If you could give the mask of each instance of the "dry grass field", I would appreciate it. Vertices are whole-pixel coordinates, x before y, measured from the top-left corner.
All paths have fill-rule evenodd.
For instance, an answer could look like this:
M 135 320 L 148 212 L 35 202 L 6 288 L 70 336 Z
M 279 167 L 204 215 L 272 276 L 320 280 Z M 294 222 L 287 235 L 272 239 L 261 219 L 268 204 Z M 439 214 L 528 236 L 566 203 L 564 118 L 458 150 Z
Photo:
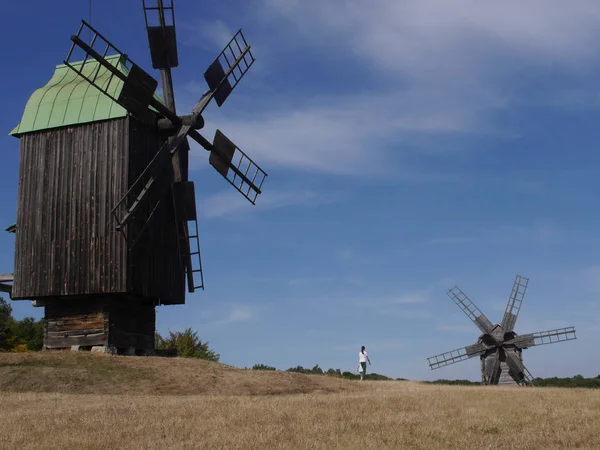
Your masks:
M 201 361 L 62 353 L 29 355 L 0 355 L 0 448 L 94 449 L 98 448 L 125 449 L 316 448 L 507 449 L 600 448 L 600 391 L 579 389 L 465 387 L 427 385 L 415 382 L 358 382 L 318 376 L 243 370 Z

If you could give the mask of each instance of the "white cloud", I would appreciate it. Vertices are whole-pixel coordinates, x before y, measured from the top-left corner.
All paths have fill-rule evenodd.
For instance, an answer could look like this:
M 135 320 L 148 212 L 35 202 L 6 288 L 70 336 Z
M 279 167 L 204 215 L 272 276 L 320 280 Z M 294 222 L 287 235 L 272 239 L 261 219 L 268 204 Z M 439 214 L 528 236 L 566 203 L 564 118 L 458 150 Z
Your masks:
M 450 332 L 469 333 L 475 335 L 479 334 L 478 333 L 478 329 L 473 325 L 442 325 L 438 327 L 438 330 L 443 331 Z
M 336 345 L 332 347 L 332 350 L 343 352 L 358 352 L 363 344 L 365 345 L 367 352 L 375 352 L 392 351 L 406 349 L 410 344 L 409 340 L 398 338 L 378 338 L 380 339 L 369 340 L 366 342 L 356 342 L 353 344 L 346 344 Z
M 254 319 L 256 316 L 255 312 L 250 310 L 246 307 L 235 307 L 230 310 L 228 315 L 226 319 L 225 319 L 227 323 L 231 323 L 242 322 L 248 321 Z
M 227 102 L 232 108 L 223 113 L 211 110 L 205 131 L 211 135 L 217 125 L 260 164 L 272 168 L 286 168 L 326 174 L 377 176 L 387 175 L 406 182 L 457 182 L 456 174 L 430 173 L 415 164 L 414 156 L 447 155 L 458 151 L 473 150 L 477 144 L 455 143 L 448 136 L 514 137 L 520 131 L 504 129 L 494 114 L 531 101 L 549 106 L 600 104 L 595 86 L 588 88 L 579 82 L 537 94 L 539 70 L 566 71 L 585 76 L 580 69 L 591 63 L 597 65 L 600 46 L 600 13 L 594 0 L 582 0 L 568 3 L 558 0 L 531 0 L 525 4 L 513 0 L 497 3 L 457 0 L 400 1 L 374 0 L 367 5 L 363 0 L 255 0 L 243 14 L 261 26 L 253 31 L 260 51 L 253 72 L 263 64 L 272 65 L 259 88 L 247 90 L 256 74 L 251 74 L 242 82 L 246 87 Z M 342 74 L 368 70 L 373 76 L 372 81 L 346 83 L 341 77 L 339 83 L 348 89 L 342 93 L 330 93 L 320 80 L 320 70 L 334 67 L 330 55 L 342 55 L 343 66 L 334 68 Z M 194 41 L 208 40 L 211 44 L 225 42 L 234 32 L 221 20 L 186 27 Z M 296 57 L 307 61 L 307 86 L 270 89 L 269 80 L 286 79 L 286 65 L 296 62 Z M 193 98 L 197 98 L 206 87 L 203 80 L 182 86 Z M 197 169 L 196 156 L 192 156 L 192 168 Z
M 487 228 L 483 228 L 473 231 L 467 230 L 463 236 L 439 236 L 428 239 L 426 243 L 430 245 L 458 245 L 474 243 L 482 244 L 503 245 L 514 243 L 532 242 L 543 245 L 550 245 L 562 243 L 568 237 L 568 233 L 560 226 L 551 220 L 545 219 L 540 219 L 529 224 L 523 225 L 500 225 Z
M 339 256 L 341 260 L 348 262 L 352 261 L 356 261 L 358 258 L 354 250 L 350 247 L 344 247 L 340 252 Z
M 204 312 L 202 315 L 209 320 L 199 326 L 203 327 L 213 327 L 229 325 L 252 321 L 258 319 L 258 309 L 245 305 L 230 305 L 226 310 L 219 313 L 213 312 Z
M 398 178 L 408 181 L 457 181 L 446 174 L 423 174 L 406 167 L 398 169 L 398 163 L 415 151 L 434 153 L 446 153 L 460 150 L 446 142 L 434 146 L 420 140 L 422 135 L 477 134 L 497 133 L 485 124 L 479 112 L 480 107 L 471 96 L 456 96 L 450 93 L 435 92 L 431 87 L 404 92 L 394 91 L 366 95 L 360 94 L 341 97 L 336 96 L 322 97 L 303 106 L 281 106 L 245 115 L 237 114 L 235 118 L 217 116 L 215 121 L 206 124 L 205 132 L 211 135 L 218 124 L 231 140 L 237 143 L 261 165 L 282 167 L 322 173 L 345 174 L 371 176 L 388 174 L 393 170 Z
M 375 0 L 367 4 L 360 0 L 329 1 L 313 0 L 262 0 L 257 2 L 256 14 L 269 32 L 270 47 L 262 43 L 262 51 L 277 54 L 272 60 L 282 68 L 293 50 L 302 51 L 304 56 L 323 59 L 318 63 L 327 66 L 329 54 L 341 54 L 354 57 L 356 62 L 344 59 L 343 72 L 370 69 L 377 81 L 372 86 L 360 85 L 354 94 L 323 95 L 316 77 L 308 92 L 278 91 L 269 96 L 269 106 L 253 105 L 254 116 L 226 120 L 224 128 L 236 140 L 246 143 L 259 160 L 271 165 L 324 173 L 378 175 L 388 170 L 400 173 L 400 179 L 419 172 L 402 164 L 404 157 L 412 151 L 445 153 L 457 151 L 445 138 L 449 135 L 482 134 L 511 138 L 513 133 L 501 128 L 494 118 L 495 112 L 525 101 L 521 92 L 537 85 L 535 78 L 523 76 L 529 69 L 576 70 L 590 62 L 596 63 L 600 42 L 600 13 L 594 1 L 563 2 L 556 0 L 533 0 L 525 4 L 513 0 L 499 3 L 436 0 L 415 2 Z M 553 92 L 544 91 L 543 101 L 547 103 Z M 577 85 L 579 102 L 586 96 Z M 563 88 L 560 95 L 574 88 Z M 277 68 L 273 68 L 273 76 L 278 77 Z
M 179 21 L 178 28 L 184 32 L 180 33 L 184 44 L 201 48 L 213 51 L 215 57 L 232 38 L 237 30 L 233 30 L 228 24 L 220 20 L 201 20 L 193 23 L 187 21 L 184 19 Z
M 427 303 L 435 293 L 437 284 L 433 284 L 421 290 L 406 291 L 398 294 L 372 298 L 363 298 L 350 302 L 355 306 L 366 310 L 378 315 L 382 315 L 388 318 L 395 318 L 401 320 L 423 320 L 430 319 L 434 316 L 428 309 L 420 308 L 415 308 Z
M 319 0 L 264 0 L 265 12 L 271 11 L 279 17 L 296 26 L 298 31 L 322 44 L 324 36 L 344 42 L 351 51 L 384 67 L 422 77 L 443 77 L 458 72 L 464 75 L 463 66 L 478 66 L 479 60 L 495 49 L 495 57 L 503 51 L 527 58 L 535 57 L 544 62 L 560 61 L 569 62 L 576 60 L 596 58 L 596 51 L 600 45 L 597 38 L 600 21 L 600 11 L 595 0 L 579 0 L 566 4 L 560 0 L 532 0 L 525 3 L 515 0 L 494 3 L 463 0 L 448 2 L 443 0 L 401 1 L 374 0 L 368 5 L 359 0 L 348 0 L 323 2 Z
M 428 240 L 427 239 L 427 243 L 433 245 L 440 245 L 461 244 L 470 243 L 478 240 L 478 237 L 464 237 L 435 237 Z
M 250 213 L 256 211 L 263 211 L 295 206 L 317 206 L 331 203 L 339 201 L 344 197 L 341 194 L 328 192 L 323 194 L 310 190 L 268 190 L 259 196 L 254 206 L 232 187 L 229 190 L 220 192 L 216 194 L 200 197 L 198 202 L 201 206 L 202 215 L 206 218 L 216 218 Z M 266 186 L 268 182 L 268 177 L 265 181 Z
M 575 279 L 575 283 L 579 285 L 586 293 L 600 294 L 600 266 L 592 266 L 582 269 L 580 273 L 574 277 Z
M 429 301 L 433 292 L 434 292 L 432 287 L 427 288 L 422 290 L 408 291 L 403 292 L 397 295 L 392 295 L 384 297 L 364 298 L 354 301 L 355 305 L 360 307 L 377 308 L 386 308 L 390 306 L 399 305 L 420 304 Z

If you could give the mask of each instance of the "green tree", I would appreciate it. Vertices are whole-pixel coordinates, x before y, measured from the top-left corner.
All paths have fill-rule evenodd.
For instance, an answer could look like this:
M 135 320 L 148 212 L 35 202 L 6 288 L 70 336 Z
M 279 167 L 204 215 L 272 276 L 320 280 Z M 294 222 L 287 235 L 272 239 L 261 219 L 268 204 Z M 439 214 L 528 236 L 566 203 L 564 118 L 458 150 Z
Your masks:
M 43 346 L 44 328 L 44 319 L 37 321 L 32 317 L 27 317 L 20 321 L 14 321 L 12 327 L 12 335 L 16 345 L 26 345 L 28 350 L 33 351 L 37 351 L 41 350 Z
M 323 371 L 319 366 L 317 363 L 311 370 L 310 373 L 319 375 L 323 375 L 324 372 Z
M 190 327 L 182 332 L 178 331 L 174 332 L 169 331 L 169 337 L 163 338 L 160 334 L 156 333 L 156 339 L 155 344 L 157 349 L 176 349 L 179 357 L 196 358 L 216 362 L 220 361 L 220 355 L 209 348 L 209 342 L 202 343 L 198 336 L 198 332 L 194 332 Z
M 6 302 L 4 298 L 0 297 L 0 351 L 10 350 L 12 347 L 11 343 L 11 339 L 13 331 L 12 329 L 14 322 L 12 315 L 12 309 L 11 305 Z

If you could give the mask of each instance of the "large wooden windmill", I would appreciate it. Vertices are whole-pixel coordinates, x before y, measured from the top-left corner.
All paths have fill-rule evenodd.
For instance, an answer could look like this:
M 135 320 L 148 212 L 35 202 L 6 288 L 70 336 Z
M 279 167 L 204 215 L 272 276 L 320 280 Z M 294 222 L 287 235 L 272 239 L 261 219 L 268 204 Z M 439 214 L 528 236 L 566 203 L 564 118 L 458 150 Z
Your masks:
M 150 5 L 143 0 L 143 7 L 153 68 L 161 71 L 162 98 L 155 93 L 159 83 L 84 20 L 80 26 L 64 64 L 57 66 L 50 81 L 31 95 L 19 124 L 10 134 L 20 138 L 19 188 L 16 225 L 6 230 L 16 233 L 14 273 L 11 295 L 13 299 L 33 299 L 34 305 L 45 307 L 46 326 L 44 344 L 46 348 L 92 347 L 122 353 L 145 353 L 154 349 L 155 305 L 184 304 L 186 280 L 189 293 L 204 286 L 199 245 L 194 184 L 188 178 L 188 136 L 210 152 L 209 163 L 253 204 L 260 193 L 266 174 L 218 129 L 211 143 L 198 132 L 204 125 L 203 112 L 212 99 L 221 106 L 254 62 L 250 47 L 240 29 L 203 74 L 209 87 L 188 115 L 177 115 L 170 69 L 178 65 L 178 58 L 173 1 L 157 0 Z
M 482 384 L 490 385 L 524 385 L 532 383 L 533 378 L 523 363 L 522 350 L 534 346 L 576 339 L 574 327 L 570 327 L 519 335 L 514 330 L 515 325 L 529 280 L 517 274 L 506 308 L 501 324 L 493 325 L 489 320 L 466 295 L 456 286 L 448 291 L 449 296 L 483 333 L 475 344 L 428 358 L 430 368 L 435 369 L 480 355 L 481 363 Z

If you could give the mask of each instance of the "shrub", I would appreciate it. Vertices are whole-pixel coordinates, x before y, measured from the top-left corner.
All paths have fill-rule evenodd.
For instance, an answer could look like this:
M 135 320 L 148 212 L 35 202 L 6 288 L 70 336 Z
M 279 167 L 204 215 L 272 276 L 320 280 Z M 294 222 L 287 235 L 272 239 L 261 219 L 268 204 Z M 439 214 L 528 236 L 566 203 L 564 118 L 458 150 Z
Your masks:
M 162 350 L 167 349 L 176 349 L 179 357 L 196 358 L 215 362 L 219 362 L 220 355 L 209 348 L 209 342 L 202 343 L 198 336 L 198 332 L 193 332 L 191 328 L 188 328 L 182 332 L 173 332 L 169 331 L 169 337 L 163 338 L 160 334 L 156 333 L 155 340 L 156 349 Z
M 22 352 L 23 351 L 36 351 L 41 350 L 43 346 L 44 326 L 44 319 L 37 321 L 32 317 L 27 317 L 19 321 L 15 320 L 12 316 L 12 306 L 0 296 L 0 351 Z
M 252 370 L 262 370 L 271 371 L 275 371 L 278 370 L 274 367 L 262 364 L 255 364 L 252 368 Z

